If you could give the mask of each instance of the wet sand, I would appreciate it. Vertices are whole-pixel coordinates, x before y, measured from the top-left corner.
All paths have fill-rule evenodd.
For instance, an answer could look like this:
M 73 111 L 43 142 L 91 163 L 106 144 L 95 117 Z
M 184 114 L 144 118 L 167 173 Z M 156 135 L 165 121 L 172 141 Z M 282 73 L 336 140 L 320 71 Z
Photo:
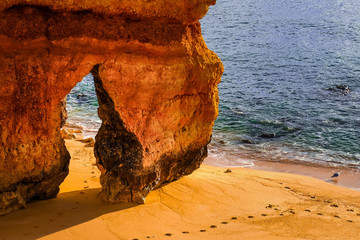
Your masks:
M 97 199 L 96 195 L 100 192 L 99 173 L 96 167 L 91 147 L 84 147 L 85 144 L 74 140 L 67 140 L 67 146 L 72 156 L 69 175 L 61 186 L 61 191 L 56 199 L 33 202 L 25 209 L 0 217 L 0 239 L 137 239 L 235 239 L 360 239 L 360 192 L 334 185 L 314 178 L 298 175 L 242 168 L 232 168 L 228 174 L 225 168 L 204 165 L 194 173 L 149 194 L 144 205 L 124 204 L 107 204 Z
M 243 166 L 237 166 L 235 165 L 226 167 L 234 168 L 243 167 L 260 170 L 295 174 L 312 177 L 340 186 L 348 188 L 355 190 L 360 191 L 360 174 L 359 170 L 355 169 L 347 168 L 343 167 L 341 168 L 337 167 L 313 165 L 309 164 L 305 164 L 300 162 L 297 164 L 291 161 L 285 162 L 278 162 L 268 161 L 258 158 L 260 159 L 253 159 Z M 203 163 L 214 166 L 218 166 L 223 167 L 223 161 L 217 157 L 213 157 L 210 155 Z M 334 178 L 330 177 L 335 173 L 339 173 L 341 176 Z M 241 157 L 241 155 L 237 157 Z

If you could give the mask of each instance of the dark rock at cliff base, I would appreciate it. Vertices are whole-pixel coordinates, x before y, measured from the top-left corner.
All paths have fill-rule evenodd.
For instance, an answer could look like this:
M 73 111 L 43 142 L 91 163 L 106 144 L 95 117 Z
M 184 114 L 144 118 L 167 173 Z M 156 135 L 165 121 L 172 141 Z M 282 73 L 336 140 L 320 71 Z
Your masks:
M 60 102 L 61 108 L 60 116 L 61 118 L 61 124 L 60 126 L 61 128 L 65 126 L 66 122 L 66 121 L 68 117 L 66 106 L 66 97 Z
M 276 136 L 276 134 L 274 133 L 264 133 L 260 135 L 259 136 L 259 137 L 264 138 L 275 138 Z
M 224 144 L 226 143 L 222 140 L 218 141 L 220 144 Z
M 349 94 L 350 92 L 350 88 L 348 86 L 344 85 L 336 85 L 336 86 L 328 88 L 326 90 L 335 92 L 339 92 L 345 95 Z

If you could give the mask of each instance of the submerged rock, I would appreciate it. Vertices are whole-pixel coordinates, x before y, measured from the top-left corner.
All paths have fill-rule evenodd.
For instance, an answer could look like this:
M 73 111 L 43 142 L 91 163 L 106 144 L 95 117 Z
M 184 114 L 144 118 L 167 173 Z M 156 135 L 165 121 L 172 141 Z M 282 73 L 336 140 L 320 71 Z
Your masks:
M 264 138 L 275 138 L 276 136 L 276 134 L 274 133 L 264 133 L 260 135 L 259 136 L 259 137 Z
M 335 91 L 339 91 L 343 94 L 346 95 L 350 93 L 350 88 L 348 86 L 344 85 L 336 85 L 336 86 L 325 89 L 331 91 L 337 92 Z
M 0 2 L 0 62 L 2 66 L 0 75 L 0 215 L 25 206 L 31 199 L 44 199 L 56 197 L 61 183 L 67 175 L 70 157 L 59 130 L 64 124 L 64 105 L 62 101 L 75 85 L 91 71 L 95 77 L 96 89 L 99 100 L 99 115 L 102 120 L 102 125 L 97 136 L 94 149 L 98 167 L 101 171 L 102 199 L 112 203 L 125 201 L 142 202 L 150 191 L 164 183 L 170 182 L 197 169 L 207 154 L 207 145 L 210 141 L 213 123 L 218 113 L 218 84 L 224 68 L 219 58 L 207 48 L 202 37 L 199 19 L 205 15 L 210 5 L 215 4 L 215 0 L 189 0 L 168 2 L 164 0 L 145 1 L 97 1 L 85 0 L 80 3 L 72 1 L 26 0 L 9 0 Z
M 247 139 L 242 139 L 241 142 L 247 144 L 255 144 L 255 142 L 251 140 Z

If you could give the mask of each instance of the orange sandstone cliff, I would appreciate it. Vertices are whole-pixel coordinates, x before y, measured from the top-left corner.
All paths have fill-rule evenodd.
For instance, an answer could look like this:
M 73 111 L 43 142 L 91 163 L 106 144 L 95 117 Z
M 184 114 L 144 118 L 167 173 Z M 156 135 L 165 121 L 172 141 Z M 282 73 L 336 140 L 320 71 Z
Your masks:
M 95 85 L 100 107 L 98 111 L 102 124 L 97 136 L 94 151 L 101 174 L 102 191 L 100 197 L 104 200 L 113 203 L 127 201 L 142 203 L 149 192 L 164 183 L 170 182 L 197 169 L 207 154 L 206 146 L 210 141 L 213 123 L 217 115 L 218 95 L 217 87 L 224 68 L 219 58 L 207 48 L 202 37 L 199 19 L 205 15 L 209 6 L 215 4 L 215 0 L 186 0 L 182 1 L 166 0 L 106 0 L 102 1 L 82 0 L 78 1 L 66 0 L 5 0 L 0 3 L 0 119 L 0 215 L 25 206 L 28 201 L 35 199 L 44 199 L 56 197 L 61 183 L 67 175 L 70 157 L 60 133 L 63 100 L 73 87 L 90 72 L 94 75 Z

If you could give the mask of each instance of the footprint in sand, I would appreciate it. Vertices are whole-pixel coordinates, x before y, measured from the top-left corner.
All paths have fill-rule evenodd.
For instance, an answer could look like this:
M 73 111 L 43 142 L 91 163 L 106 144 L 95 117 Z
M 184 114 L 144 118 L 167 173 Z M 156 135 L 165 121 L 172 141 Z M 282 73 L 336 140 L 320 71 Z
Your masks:
M 336 218 L 340 218 L 340 216 L 336 215 L 333 216 Z
M 84 182 L 85 183 L 87 183 L 86 179 Z
M 352 209 L 347 209 L 346 211 L 350 212 L 354 212 L 354 210 Z
M 289 187 L 285 187 L 285 189 L 292 189 Z
M 321 213 L 317 213 L 317 215 L 324 215 Z
M 236 220 L 238 218 L 236 217 L 232 217 L 231 220 Z
M 355 214 L 358 216 L 360 216 L 360 213 Z
M 224 221 L 225 222 L 221 222 L 221 224 L 228 224 L 228 222 Z
M 210 228 L 217 228 L 217 226 L 215 225 L 211 225 Z
M 275 207 L 275 205 L 269 204 L 264 208 L 270 208 L 270 209 L 274 207 Z
M 267 216 L 267 214 L 261 214 L 261 216 Z
M 172 233 L 166 233 L 165 236 L 170 236 L 168 237 L 172 236 Z
M 88 189 L 90 187 L 88 186 L 84 186 L 84 189 Z
M 307 209 L 303 211 L 310 212 L 312 211 L 308 209 Z
M 85 194 L 86 193 L 82 191 L 78 192 L 81 194 Z
M 52 222 L 56 220 L 57 219 L 50 219 L 47 221 Z
M 91 174 L 95 174 L 94 170 L 93 172 L 92 170 Z
M 35 226 L 32 228 L 36 228 L 35 229 L 39 228 L 39 226 Z
M 189 232 L 188 231 L 184 231 L 181 233 L 185 234 L 189 234 Z
M 338 208 L 339 206 L 336 204 L 333 204 L 329 206 L 334 207 Z
M 254 216 L 248 216 L 248 218 L 254 218 Z
M 134 240 L 140 240 L 137 238 L 133 238 L 135 239 L 131 239 Z
M 205 232 L 207 231 L 203 229 L 201 230 L 199 231 L 201 232 Z
M 354 221 L 350 220 L 347 220 L 347 222 L 352 223 Z

